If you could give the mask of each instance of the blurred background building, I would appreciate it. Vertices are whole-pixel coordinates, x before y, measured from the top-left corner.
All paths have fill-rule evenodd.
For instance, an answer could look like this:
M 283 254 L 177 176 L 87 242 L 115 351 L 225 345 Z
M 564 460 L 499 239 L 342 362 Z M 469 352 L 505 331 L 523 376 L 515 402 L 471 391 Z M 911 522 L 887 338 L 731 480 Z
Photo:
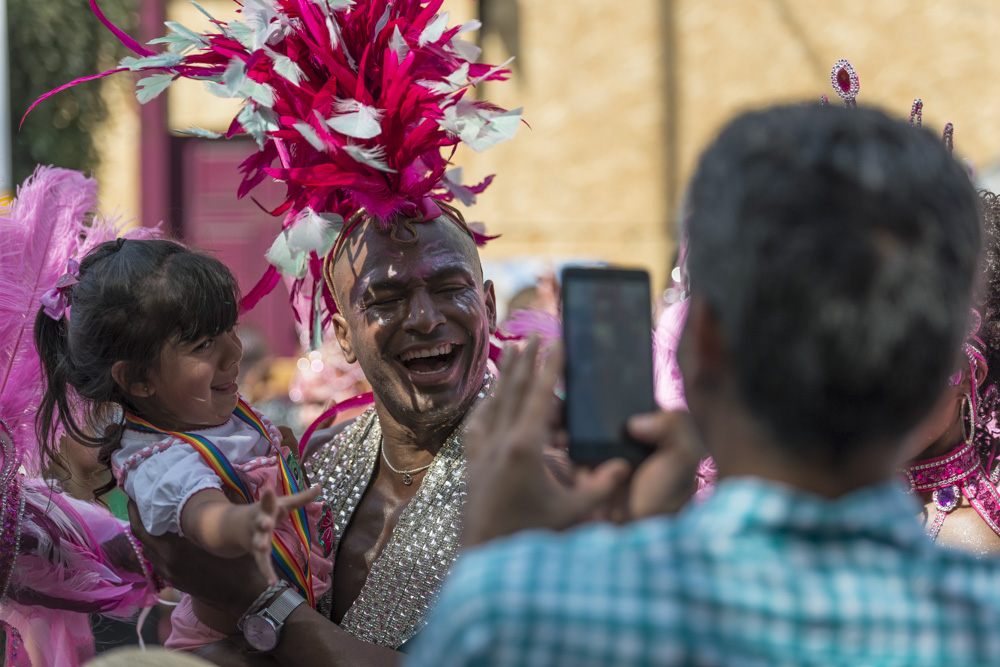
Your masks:
M 481 155 L 458 151 L 468 182 L 494 172 L 498 178 L 468 215 L 502 236 L 483 251 L 487 269 L 497 281 L 500 300 L 512 297 L 548 267 L 576 258 L 649 268 L 656 292 L 666 287 L 676 245 L 677 221 L 685 184 L 703 147 L 726 120 L 741 110 L 781 101 L 817 100 L 824 93 L 840 104 L 829 84 L 829 71 L 837 58 L 849 58 L 862 79 L 860 100 L 905 117 L 915 97 L 925 100 L 924 124 L 938 133 L 947 121 L 954 123 L 956 150 L 976 164 L 981 184 L 1000 189 L 1000 124 L 995 117 L 1000 94 L 1000 4 L 993 0 L 743 0 L 631 0 L 622 4 L 596 0 L 445 0 L 453 23 L 478 17 L 484 24 L 479 39 L 488 63 L 514 56 L 512 83 L 484 86 L 483 96 L 509 108 L 523 106 L 526 123 L 513 140 Z M 248 142 L 199 140 L 170 132 L 191 125 L 224 132 L 236 111 L 231 101 L 213 97 L 187 80 L 141 110 L 134 100 L 132 76 L 119 75 L 59 95 L 26 120 L 25 132 L 45 134 L 49 148 L 82 138 L 63 129 L 85 91 L 100 95 L 107 113 L 89 121 L 102 205 L 149 225 L 163 219 L 191 243 L 219 252 L 247 290 L 264 270 L 263 255 L 280 226 L 249 199 L 236 201 L 237 164 L 252 150 Z M 11 51 L 13 68 L 65 67 L 64 80 L 98 71 L 123 55 L 105 35 L 96 54 L 83 53 L 78 36 L 104 30 L 89 13 L 86 0 L 9 0 L 12 32 L 48 30 L 53 38 L 36 50 Z M 185 0 L 101 0 L 102 7 L 143 42 L 162 34 L 164 19 L 202 30 L 208 20 Z M 249 316 L 279 356 L 294 354 L 297 345 L 284 295 L 279 289 Z M 200 4 L 220 19 L 231 17 L 237 6 L 232 0 L 202 0 Z M 51 13 L 47 27 L 20 19 L 28 7 Z M 29 101 L 14 81 L 14 124 Z M 265 208 L 279 200 L 278 186 L 255 194 Z M 59 152 L 36 151 L 31 160 L 59 162 Z M 64 57 L 52 55 L 61 43 L 68 45 Z M 84 11 L 68 20 L 69 6 Z

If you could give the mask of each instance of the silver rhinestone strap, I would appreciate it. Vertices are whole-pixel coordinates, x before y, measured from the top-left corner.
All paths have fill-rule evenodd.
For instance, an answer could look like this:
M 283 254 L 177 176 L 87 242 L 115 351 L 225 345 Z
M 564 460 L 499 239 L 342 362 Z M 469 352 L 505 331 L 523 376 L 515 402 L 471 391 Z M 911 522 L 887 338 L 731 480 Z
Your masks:
M 305 601 L 294 589 L 288 588 L 273 602 L 266 608 L 266 613 L 279 623 L 283 623 L 293 611 Z
M 272 596 L 282 590 L 290 586 L 289 582 L 280 579 L 277 584 L 270 586 L 263 591 L 240 618 L 237 623 L 237 627 L 241 632 L 247 619 L 251 616 L 257 613 Z

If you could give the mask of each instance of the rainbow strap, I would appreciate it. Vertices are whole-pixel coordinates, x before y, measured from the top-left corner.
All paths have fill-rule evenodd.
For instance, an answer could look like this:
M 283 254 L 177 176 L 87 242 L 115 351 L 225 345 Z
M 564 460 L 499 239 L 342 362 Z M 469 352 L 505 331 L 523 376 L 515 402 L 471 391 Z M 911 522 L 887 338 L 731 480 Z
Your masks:
M 231 463 L 217 447 L 204 437 L 195 433 L 168 431 L 157 427 L 142 418 L 126 413 L 126 424 L 137 431 L 165 434 L 181 440 L 195 449 L 226 486 L 235 492 L 249 504 L 255 501 Z M 293 511 L 291 517 L 294 528 L 304 548 L 306 562 L 302 567 L 294 557 L 292 551 L 277 532 L 273 533 L 272 552 L 275 563 L 288 580 L 295 584 L 311 606 L 315 607 L 309 562 L 311 538 L 305 507 Z M 234 415 L 249 425 L 267 440 L 271 440 L 263 423 L 246 402 L 240 396 Z M 281 491 L 285 495 L 290 495 L 302 490 L 293 476 L 286 460 L 281 456 L 279 451 L 276 457 L 279 462 Z

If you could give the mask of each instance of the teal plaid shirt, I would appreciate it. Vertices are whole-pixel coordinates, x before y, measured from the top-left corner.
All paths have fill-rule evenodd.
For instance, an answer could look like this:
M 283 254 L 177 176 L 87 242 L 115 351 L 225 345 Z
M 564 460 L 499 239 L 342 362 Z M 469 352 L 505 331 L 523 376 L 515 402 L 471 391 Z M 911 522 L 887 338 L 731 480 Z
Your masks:
M 915 520 L 918 509 L 913 499 L 893 482 L 867 488 L 831 501 L 751 477 L 723 481 L 708 500 L 672 518 L 657 518 L 621 527 L 591 525 L 566 533 L 530 532 L 467 552 L 458 560 L 428 627 L 417 639 L 408 665 L 568 665 L 893 665 L 947 667 L 1000 664 L 1000 561 L 978 561 L 964 554 L 934 547 Z

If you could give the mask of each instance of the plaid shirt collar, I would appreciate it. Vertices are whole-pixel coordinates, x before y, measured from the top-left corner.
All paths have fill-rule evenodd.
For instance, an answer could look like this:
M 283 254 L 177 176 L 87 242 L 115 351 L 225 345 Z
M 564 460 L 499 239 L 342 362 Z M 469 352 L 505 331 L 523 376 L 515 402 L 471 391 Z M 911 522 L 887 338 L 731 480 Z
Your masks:
M 777 531 L 791 531 L 804 536 L 814 535 L 816 539 L 853 539 L 861 534 L 889 541 L 903 548 L 919 548 L 932 546 L 916 521 L 920 508 L 903 483 L 895 479 L 862 488 L 835 499 L 827 498 L 769 480 L 755 477 L 734 477 L 721 480 L 710 497 L 702 503 L 689 507 L 678 519 L 682 522 L 692 524 L 690 534 L 712 534 L 714 539 L 753 533 L 773 533 Z

